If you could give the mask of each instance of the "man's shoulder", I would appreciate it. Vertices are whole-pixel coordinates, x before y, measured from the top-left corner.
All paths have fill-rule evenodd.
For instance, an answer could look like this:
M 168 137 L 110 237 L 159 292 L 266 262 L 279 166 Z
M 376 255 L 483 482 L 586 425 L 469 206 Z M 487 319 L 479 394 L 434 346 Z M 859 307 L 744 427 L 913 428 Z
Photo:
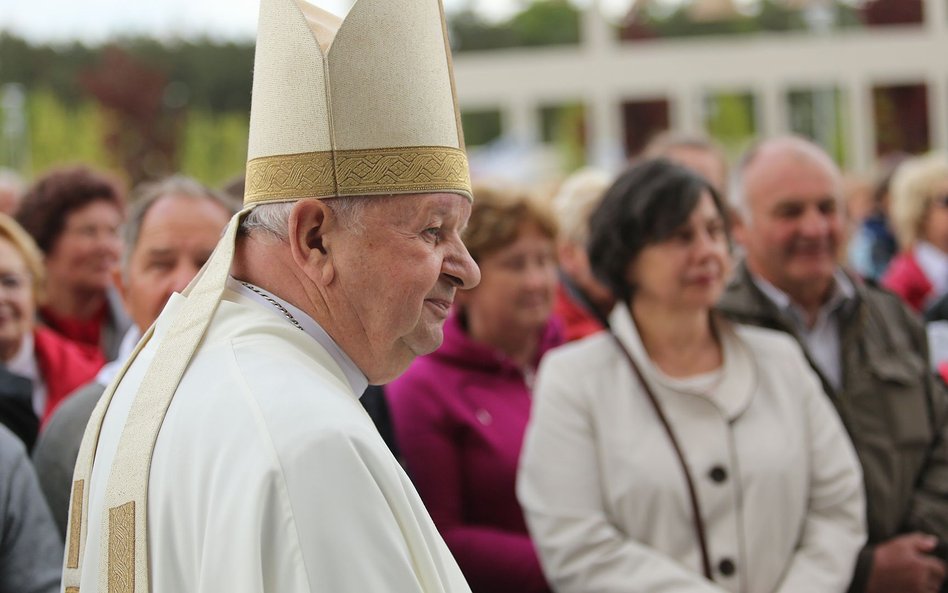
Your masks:
M 756 325 L 769 325 L 774 322 L 777 312 L 775 305 L 771 302 L 767 298 L 754 283 L 745 264 L 739 265 L 716 306 L 716 310 L 735 321 Z
M 877 321 L 891 328 L 914 332 L 923 331 L 924 327 L 922 321 L 905 303 L 899 296 L 882 286 L 872 281 L 866 281 L 857 284 L 857 292 L 863 304 Z
M 34 461 L 46 458 L 53 459 L 66 455 L 60 450 L 68 447 L 78 449 L 79 443 L 95 407 L 105 390 L 105 386 L 95 380 L 80 387 L 66 398 L 55 410 L 39 437 L 34 453 Z

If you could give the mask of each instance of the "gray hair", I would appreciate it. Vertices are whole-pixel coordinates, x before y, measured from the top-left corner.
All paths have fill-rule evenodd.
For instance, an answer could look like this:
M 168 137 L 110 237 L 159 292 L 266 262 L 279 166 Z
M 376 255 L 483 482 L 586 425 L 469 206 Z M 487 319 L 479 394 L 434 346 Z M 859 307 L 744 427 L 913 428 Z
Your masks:
M 239 230 L 242 235 L 249 235 L 259 233 L 265 233 L 280 241 L 287 241 L 289 231 L 289 219 L 296 201 L 285 202 L 267 203 L 257 206 L 246 215 L 242 222 Z M 381 200 L 386 200 L 393 196 L 345 196 L 343 197 L 323 198 L 322 201 L 341 222 L 346 229 L 358 234 L 364 232 L 365 228 L 363 217 L 365 211 L 370 204 L 379 204 Z
M 206 200 L 219 206 L 228 213 L 232 215 L 236 212 L 231 201 L 216 191 L 189 177 L 181 175 L 173 175 L 162 180 L 144 183 L 135 188 L 132 195 L 132 207 L 124 227 L 125 248 L 123 258 L 123 270 L 127 269 L 129 258 L 139 239 L 143 222 L 147 214 L 154 205 L 164 197 L 173 196 L 196 200 Z
M 586 244 L 589 233 L 589 220 L 592 213 L 613 181 L 613 175 L 601 170 L 592 168 L 585 168 L 574 173 L 565 180 L 552 200 L 553 212 L 557 220 L 561 239 L 581 246 Z

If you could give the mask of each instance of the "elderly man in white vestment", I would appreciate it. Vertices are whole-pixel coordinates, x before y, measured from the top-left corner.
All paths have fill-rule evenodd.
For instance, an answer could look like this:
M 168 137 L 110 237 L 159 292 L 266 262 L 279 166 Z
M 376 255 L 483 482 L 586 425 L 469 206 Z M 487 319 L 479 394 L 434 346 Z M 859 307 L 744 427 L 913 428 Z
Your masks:
M 440 346 L 443 325 L 457 290 L 477 285 L 480 273 L 459 238 L 471 210 L 470 187 L 439 0 L 358 0 L 344 22 L 302 0 L 262 0 L 256 59 L 245 209 L 233 218 L 206 267 L 183 295 L 174 295 L 129 362 L 101 399 L 84 436 L 73 484 L 64 575 L 66 593 L 229 592 L 470 592 L 411 484 L 357 400 L 367 384 L 393 380 L 416 357 Z

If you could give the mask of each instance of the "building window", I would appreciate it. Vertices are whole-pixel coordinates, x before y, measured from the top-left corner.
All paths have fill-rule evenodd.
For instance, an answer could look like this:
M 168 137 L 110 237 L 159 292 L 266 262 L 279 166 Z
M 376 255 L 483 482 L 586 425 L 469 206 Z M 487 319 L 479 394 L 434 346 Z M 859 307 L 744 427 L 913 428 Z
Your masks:
M 924 82 L 913 84 L 885 85 L 874 86 L 872 90 L 873 115 L 876 141 L 875 153 L 879 158 L 895 153 L 921 154 L 929 151 L 931 147 L 929 130 L 928 87 Z
M 845 111 L 843 93 L 835 86 L 791 89 L 786 95 L 789 131 L 811 139 L 821 145 L 840 164 L 847 164 L 849 158 L 846 140 L 847 120 L 849 115 Z
M 638 155 L 654 136 L 670 128 L 670 108 L 669 101 L 663 98 L 626 101 L 622 106 L 624 133 L 624 142 L 626 153 L 629 157 Z

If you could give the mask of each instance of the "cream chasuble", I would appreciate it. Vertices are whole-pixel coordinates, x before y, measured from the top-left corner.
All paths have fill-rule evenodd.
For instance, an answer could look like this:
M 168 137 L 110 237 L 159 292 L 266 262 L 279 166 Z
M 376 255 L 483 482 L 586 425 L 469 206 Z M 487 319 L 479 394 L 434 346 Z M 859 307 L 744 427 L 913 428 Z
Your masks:
M 466 592 L 470 590 L 404 472 L 390 453 L 358 401 L 340 367 L 313 338 L 249 298 L 227 290 L 202 346 L 180 385 L 157 440 L 150 474 L 148 521 L 152 592 L 185 591 L 194 593 L 321 592 Z M 125 418 L 155 348 L 148 344 L 127 372 L 109 407 L 96 454 L 89 497 L 89 529 L 80 590 L 97 591 L 99 567 L 101 542 L 105 487 Z M 155 328 L 154 345 L 168 329 L 163 324 L 186 299 L 176 294 Z

